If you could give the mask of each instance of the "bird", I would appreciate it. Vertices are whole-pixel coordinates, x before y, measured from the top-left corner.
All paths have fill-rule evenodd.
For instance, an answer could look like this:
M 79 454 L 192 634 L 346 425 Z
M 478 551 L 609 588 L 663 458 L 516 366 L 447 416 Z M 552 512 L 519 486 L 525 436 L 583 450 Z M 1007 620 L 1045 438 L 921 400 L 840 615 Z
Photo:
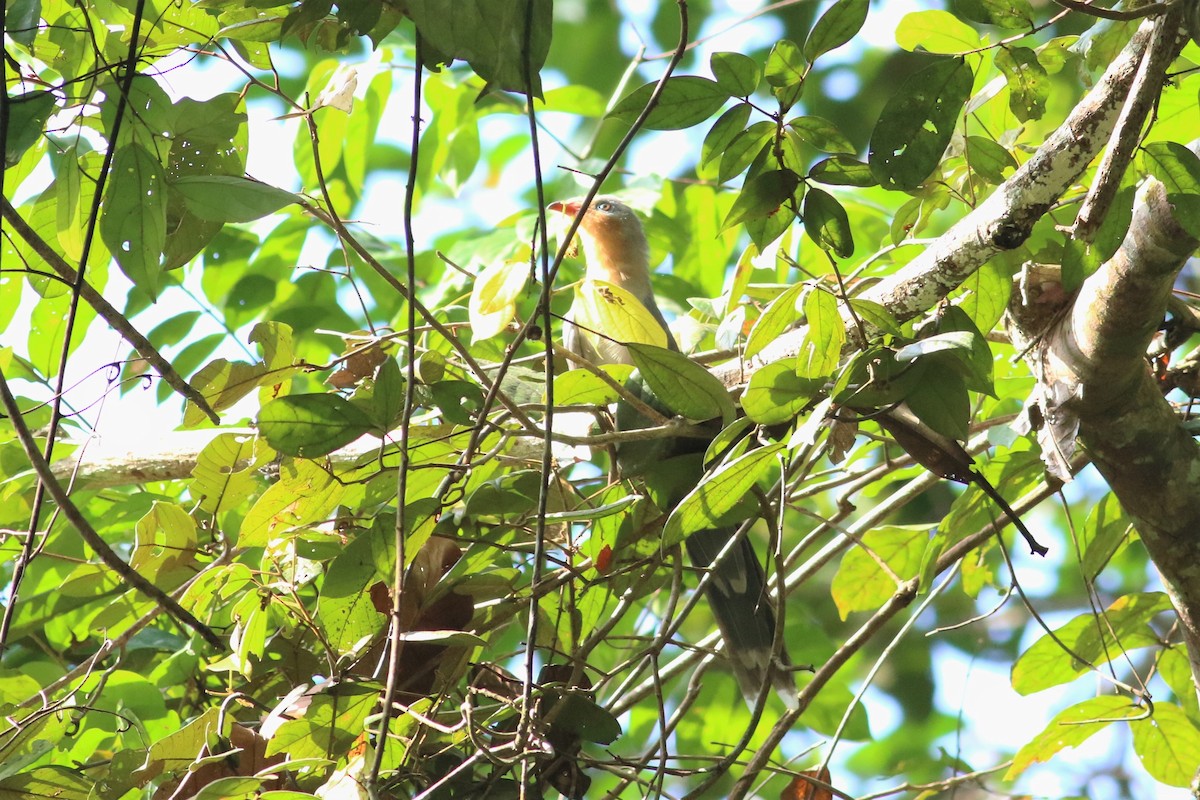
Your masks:
M 794 674 L 786 647 L 775 648 L 776 616 L 766 585 L 764 570 L 749 539 L 742 535 L 720 561 L 716 559 L 738 530 L 725 527 L 695 531 L 684 542 L 690 560 L 696 568 L 710 571 L 705 595 L 725 642 L 725 655 L 746 701 L 752 708 L 769 682 L 789 708 L 797 708 L 798 702 Z M 614 284 L 635 297 L 663 330 L 668 348 L 679 350 L 652 291 L 649 246 L 640 219 L 634 210 L 614 195 L 598 195 L 584 211 L 578 229 L 586 264 L 586 278 Z M 584 331 L 568 319 L 563 324 L 563 344 L 568 350 L 596 364 L 634 364 L 628 346 L 597 331 Z M 626 473 L 625 465 L 636 463 L 641 472 L 672 457 L 704 452 L 704 440 L 679 438 L 618 446 L 615 459 L 624 477 L 639 477 Z M 619 407 L 618 427 L 632 429 L 652 424 L 642 414 Z M 678 503 L 702 476 L 698 466 L 693 481 L 668 481 L 676 486 L 667 497 L 670 507 Z M 551 202 L 547 209 L 576 217 L 584 207 L 583 198 Z M 641 383 L 637 393 L 654 407 L 656 400 Z M 664 448 L 648 458 L 646 446 Z M 648 481 L 656 476 L 643 474 Z M 622 458 L 624 448 L 630 457 Z
M 668 347 L 679 350 L 654 297 L 649 268 L 649 247 L 642 225 L 635 212 L 629 206 L 612 196 L 597 196 L 578 226 L 583 246 L 588 278 L 613 284 L 634 295 L 649 313 L 665 334 Z M 629 349 L 623 343 L 580 328 L 568 320 L 563 327 L 563 345 L 569 350 L 595 364 L 634 364 Z M 572 200 L 552 202 L 547 208 L 572 216 L 576 216 L 583 205 L 582 197 Z

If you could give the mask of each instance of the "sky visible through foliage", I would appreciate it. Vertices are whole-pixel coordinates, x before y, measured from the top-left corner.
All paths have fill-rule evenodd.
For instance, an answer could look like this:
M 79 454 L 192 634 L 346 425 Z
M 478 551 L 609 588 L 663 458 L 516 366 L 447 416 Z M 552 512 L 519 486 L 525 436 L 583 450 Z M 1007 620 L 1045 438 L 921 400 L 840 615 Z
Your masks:
M 930 630 L 932 615 L 919 618 L 905 643 L 927 651 L 929 684 L 914 685 L 911 697 L 925 698 L 931 691 L 936 714 L 930 716 L 932 728 L 913 736 L 917 749 L 934 740 L 947 762 L 957 757 L 976 767 L 999 763 L 1038 734 L 1058 711 L 1108 691 L 1099 681 L 1081 678 L 1022 697 L 1013 687 L 1011 653 L 1022 653 L 1042 637 L 1042 631 L 1031 624 L 1025 608 L 1002 591 L 1007 574 L 996 552 L 991 551 L 993 579 L 946 614 L 952 620 L 976 613 L 981 621 L 971 650 L 969 637 L 949 638 L 947 630 Z M 474 231 L 480 240 L 495 230 L 517 242 L 529 239 L 533 162 L 527 143 L 527 120 L 519 113 L 491 113 L 478 119 L 479 163 L 468 178 L 458 181 L 452 165 L 439 165 L 438 188 L 423 195 L 412 223 L 418 251 L 426 254 L 444 241 L 461 246 L 464 231 Z M 371 154 L 395 156 L 394 161 L 371 162 L 357 194 L 338 194 L 336 198 L 356 197 L 347 207 L 356 230 L 396 247 L 404 238 L 402 207 L 405 191 L 408 138 L 412 129 L 411 63 L 398 64 L 401 47 L 389 45 L 375 50 L 359 42 L 337 57 L 343 67 L 354 67 L 357 81 L 356 110 L 368 104 L 376 77 L 391 75 L 391 89 Z M 110 369 L 93 370 L 95 365 L 119 361 L 129 356 L 129 346 L 102 326 L 92 326 L 86 342 L 72 358 L 66 397 L 74 408 L 87 407 L 81 417 L 95 424 L 96 438 L 86 446 L 98 451 L 132 450 L 166 435 L 179 424 L 183 403 L 159 383 L 132 382 L 117 392 Z M 1015 782 L 1015 790 L 1053 798 L 1086 787 L 1090 798 L 1116 800 L 1129 786 L 1144 794 L 1168 800 L 1188 796 L 1185 790 L 1168 788 L 1150 778 L 1134 753 L 1128 727 L 1113 724 L 1075 748 L 1057 754 L 1050 763 L 1032 766 Z M 1091 470 L 1024 518 L 1042 542 L 1051 544 L 1050 555 L 1043 559 L 1030 556 L 1026 548 L 1011 548 L 1015 574 L 1051 629 L 1078 618 L 1085 602 L 1077 596 L 1060 603 L 1059 577 L 1070 574 L 1079 558 L 1072 545 L 1074 531 L 1066 530 L 1064 515 L 1080 524 L 1108 490 Z M 275 98 L 253 90 L 246 105 L 250 136 L 245 174 L 279 189 L 315 197 L 314 186 L 304 186 L 296 152 L 304 152 L 307 120 Z M 185 277 L 182 286 L 167 286 L 155 305 L 142 304 L 131 319 L 140 330 L 152 331 L 191 311 L 200 312 L 183 341 L 172 341 L 163 349 L 172 358 L 198 337 L 224 337 L 209 357 L 258 362 L 260 352 L 247 340 L 261 320 L 257 317 L 231 331 L 212 309 L 214 305 L 200 268 L 169 273 Z M 621 166 L 620 184 L 628 197 L 644 199 L 646 210 L 655 206 L 664 182 L 686 186 L 696 169 L 711 120 L 680 131 L 641 131 Z M 819 56 L 821 85 L 807 87 L 809 94 L 823 90 L 839 102 L 869 95 L 869 79 L 858 69 L 871 58 L 879 59 L 873 48 L 897 49 L 892 37 L 905 15 L 941 4 L 884 1 L 872 4 L 867 27 L 848 45 Z M 747 22 L 744 17 L 762 5 L 748 0 L 719 6 L 691 36 L 704 41 L 689 54 L 687 74 L 705 74 L 712 53 L 765 53 L 788 29 L 778 17 L 790 9 Z M 155 64 L 160 83 L 172 101 L 184 98 L 200 100 L 243 87 L 246 75 L 218 61 L 199 58 L 193 53 L 177 53 Z M 551 201 L 587 190 L 591 179 L 583 175 L 573 184 L 562 179 L 562 166 L 593 172 L 601 159 L 596 155 L 580 166 L 573 157 L 583 114 L 547 112 L 540 115 L 543 177 L 557 182 Z M 862 795 L 891 785 L 903 765 L 879 763 L 880 759 L 926 757 L 926 751 L 898 754 L 848 739 L 835 745 L 831 766 L 838 787 Z M 896 663 L 887 661 L 862 701 L 870 710 L 871 739 L 895 741 L 906 724 L 906 688 L 901 682 L 920 672 L 897 658 Z M 618 3 L 620 52 L 612 55 L 614 63 L 627 64 L 643 45 L 649 53 L 668 51 L 674 42 L 656 40 L 651 32 L 662 26 L 660 7 L 654 0 L 623 0 Z M 315 54 L 273 45 L 271 49 L 277 71 L 295 86 L 303 85 L 306 75 L 312 94 L 337 81 L 333 56 L 323 52 Z M 837 198 L 855 203 L 854 222 L 863 221 L 868 230 L 856 230 L 860 252 L 887 238 L 889 223 L 894 224 L 895 207 L 884 208 L 878 194 L 858 193 L 847 185 L 836 190 Z M 335 270 L 339 243 L 327 228 L 314 225 L 303 248 L 292 254 L 295 261 L 291 280 Z M 346 282 L 323 300 L 333 300 L 355 320 L 364 317 L 398 328 L 402 303 L 395 295 L 382 293 L 360 306 L 358 294 Z M 1105 573 L 1095 579 L 1101 593 L 1159 592 L 1163 589 L 1153 565 L 1137 560 L 1121 574 Z M 668 317 L 688 317 L 691 285 L 686 287 L 676 268 L 689 266 L 675 263 L 668 257 L 656 279 Z M 1027 128 L 1014 124 L 1011 131 L 990 130 L 985 132 L 1027 157 L 1052 126 L 1032 119 Z M 463 314 L 471 288 L 461 289 L 453 276 L 433 280 L 421 287 L 452 308 L 448 315 Z M 997 416 L 1005 394 L 1003 382 L 1024 380 L 1027 376 L 1014 377 L 1016 358 L 998 367 L 996 403 L 982 398 L 986 392 L 970 387 L 978 406 Z M 930 507 L 922 506 L 908 520 L 923 538 L 930 527 L 921 515 L 945 514 L 960 491 L 942 488 Z M 427 82 L 429 92 L 443 91 L 420 110 L 422 122 L 429 126 L 449 107 L 450 77 Z M 568 73 L 579 65 L 552 63 L 541 75 L 544 91 L 573 90 L 583 86 Z M 29 202 L 54 178 L 46 162 L 24 181 L 25 193 L 12 196 L 16 207 Z M 999 456 L 994 463 L 1003 464 L 1014 442 L 1022 455 L 1021 440 L 1005 426 L 996 426 L 987 433 Z M 663 240 L 680 233 L 660 216 L 647 220 L 649 230 L 660 237 L 654 248 L 682 253 L 679 237 L 664 246 Z M 221 410 L 226 420 L 254 419 L 264 401 L 262 395 L 250 394 L 242 404 Z M 30 296 L 5 334 L 23 342 L 30 335 L 27 322 L 38 299 Z M 839 676 L 854 690 L 858 680 L 887 640 L 886 636 L 856 656 L 855 673 L 850 677 Z M 800 618 L 821 616 L 832 620 L 836 612 L 823 576 L 819 596 L 820 608 L 799 608 Z M 820 738 L 814 729 L 789 733 L 781 749 L 791 755 Z M 658 78 L 666 61 L 665 56 L 645 62 L 627 86 L 632 87 Z M 995 188 L 965 177 L 946 166 L 946 183 L 962 180 L 963 192 L 952 199 L 956 204 L 977 187 L 982 192 Z M 128 291 L 133 284 L 113 265 L 104 293 L 116 297 Z M 582 13 L 586 4 L 579 0 L 559 0 L 554 7 L 562 22 Z M 280 220 L 277 215 L 244 226 L 254 237 L 265 236 Z M 865 509 L 892 489 L 885 480 L 858 499 Z M 321 125 L 342 125 L 338 109 L 321 109 Z M 510 646 L 506 666 L 517 672 L 525 655 Z M 620 717 L 629 729 L 647 725 L 646 718 L 635 713 Z M 793 660 L 805 662 L 807 641 L 790 643 Z M 852 131 L 855 142 L 865 147 L 858 156 L 865 162 L 869 131 Z M 742 188 L 740 174 L 724 184 L 725 199 Z M 329 394 L 337 394 L 307 374 L 296 379 Z M 933 228 L 923 234 L 934 238 L 953 221 L 937 218 Z M 481 346 L 489 358 L 503 353 L 503 345 L 485 342 Z M 1054 238 L 1052 226 L 1046 222 L 1038 240 L 1046 253 L 1045 240 Z M 220 259 L 215 246 L 203 255 L 208 270 Z M 551 249 L 561 234 L 561 220 L 551 220 Z M 182 506 L 193 499 L 175 485 L 176 497 L 168 498 Z M 227 628 L 244 637 L 243 623 L 226 620 Z M 244 509 L 224 520 L 228 525 L 243 523 Z M 1002 77 L 994 75 L 995 92 L 1008 90 Z M 315 334 L 331 339 L 345 331 L 316 330 Z M 935 578 L 934 584 L 960 577 L 953 571 Z M 1121 667 L 1144 668 L 1134 655 Z M 876 95 L 862 101 L 883 105 L 887 98 Z M 861 776 L 873 774 L 885 776 L 875 785 Z M 997 71 L 991 60 L 980 59 L 984 69 Z M 476 261 L 469 268 L 477 275 L 484 266 Z M 1119 773 L 1128 784 L 1120 784 L 1108 773 Z M 745 245 L 746 235 L 740 232 L 738 251 Z M 401 246 L 390 253 L 399 264 Z M 301 91 L 292 91 L 297 100 L 307 102 Z M 800 595 L 790 598 L 791 607 L 800 604 Z M 379 400 L 365 390 L 366 403 Z M 759 302 L 753 313 L 759 313 L 768 303 Z M 1015 415 L 1015 408 L 1004 407 L 1003 414 Z M 874 610 L 865 607 L 850 609 L 852 613 Z M 584 473 L 582 469 L 572 474 L 577 482 Z M 1022 398 L 1007 398 L 1018 407 Z M 506 570 L 512 566 L 502 560 L 497 562 Z M 710 285 L 723 284 L 708 275 Z M 918 596 L 913 610 L 926 600 Z M 839 607 L 842 624 L 848 615 Z M 1004 167 L 1006 177 L 1016 163 Z M 233 241 L 223 234 L 218 243 Z M 899 521 L 893 526 L 898 532 L 904 528 Z M 732 262 L 726 277 L 734 275 Z M 827 242 L 819 246 L 828 254 Z M 804 239 L 806 249 L 814 242 Z M 606 100 L 596 92 L 597 102 Z M 161 485 L 154 490 L 170 491 Z

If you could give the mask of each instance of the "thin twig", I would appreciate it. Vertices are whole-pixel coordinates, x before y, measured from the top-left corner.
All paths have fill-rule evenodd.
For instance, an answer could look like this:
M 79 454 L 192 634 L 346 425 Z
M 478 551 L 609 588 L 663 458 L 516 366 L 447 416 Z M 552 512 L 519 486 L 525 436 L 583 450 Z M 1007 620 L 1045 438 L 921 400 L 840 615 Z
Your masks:
M 224 643 L 212 630 L 183 608 L 177 602 L 122 560 L 108 545 L 74 503 L 52 472 L 49 465 L 38 450 L 34 437 L 25 422 L 21 411 L 2 371 L 0 371 L 0 397 L 15 432 L 34 470 L 64 514 L 85 541 L 108 567 L 127 583 L 168 612 L 178 621 L 196 632 L 215 649 L 224 650 Z
M 179 394 L 196 405 L 214 424 L 220 424 L 220 418 L 201 393 L 183 379 L 147 338 L 143 335 L 90 284 L 85 281 L 79 285 L 80 295 L 112 329 L 116 331 L 144 359 L 153 367 L 167 384 Z M 11 204 L 7 197 L 0 197 L 0 216 L 7 221 L 32 250 L 59 274 L 66 281 L 73 284 L 77 281 L 77 272 L 30 227 Z

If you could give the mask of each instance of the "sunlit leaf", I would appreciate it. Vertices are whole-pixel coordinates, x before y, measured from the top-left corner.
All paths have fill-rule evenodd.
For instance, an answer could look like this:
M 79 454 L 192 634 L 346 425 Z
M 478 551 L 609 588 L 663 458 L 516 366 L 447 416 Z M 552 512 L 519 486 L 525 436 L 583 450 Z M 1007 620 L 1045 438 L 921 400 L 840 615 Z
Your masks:
M 712 527 L 715 520 L 734 508 L 756 483 L 777 461 L 777 455 L 785 446 L 777 443 L 758 448 L 726 464 L 704 478 L 699 485 L 678 504 L 668 519 L 663 534 L 662 548 L 667 549 L 677 544 L 693 532 Z
M 1040 119 L 1045 113 L 1050 86 L 1046 72 L 1033 51 L 1024 47 L 998 49 L 995 56 L 996 65 L 1006 77 L 1010 94 L 1009 104 L 1015 116 L 1023 122 Z
M 761 69 L 753 59 L 740 53 L 732 52 L 717 52 L 711 56 L 710 61 L 713 72 L 718 84 L 731 96 L 744 97 L 752 95 L 761 79 Z
M 676 414 L 695 420 L 720 418 L 727 424 L 734 416 L 734 406 L 726 388 L 719 380 L 702 367 L 680 353 L 659 347 L 631 344 L 629 348 L 634 361 L 642 376 L 657 398 Z
M 1179 706 L 1162 702 L 1154 704 L 1153 713 L 1147 718 L 1131 720 L 1130 725 L 1133 736 L 1133 747 L 1143 766 L 1152 777 L 1168 786 L 1187 787 L 1195 780 L 1196 764 L 1200 762 L 1200 731 Z
M 317 393 L 289 395 L 273 400 L 264 406 L 258 416 L 259 429 L 270 445 L 278 451 L 287 455 L 313 458 L 327 454 L 348 444 L 373 428 L 373 423 L 366 413 L 337 394 Z
M 885 603 L 897 590 L 899 581 L 905 581 L 917 575 L 930 534 L 928 525 L 878 527 L 864 535 L 859 543 L 844 556 L 831 584 L 830 591 L 842 619 L 846 619 L 851 612 L 875 610 Z
M 788 422 L 807 406 L 824 386 L 824 381 L 803 377 L 797 374 L 793 365 L 785 360 L 768 364 L 754 373 L 741 399 L 742 406 L 749 418 L 758 423 L 767 425 Z
M 644 127 L 654 130 L 676 130 L 691 127 L 709 118 L 730 98 L 730 94 L 718 83 L 709 79 L 696 76 L 677 76 L 669 79 Z M 622 99 L 608 115 L 630 124 L 639 116 L 648 103 L 658 82 L 652 82 L 642 86 Z
M 1164 593 L 1148 592 L 1122 596 L 1104 610 L 1105 618 L 1099 626 L 1093 612 L 1083 613 L 1054 631 L 1053 638 L 1048 634 L 1042 636 L 1017 659 L 1012 668 L 1012 684 L 1014 689 L 1022 694 L 1031 694 L 1072 680 L 1085 671 L 1088 665 L 1076 659 L 1102 663 L 1134 649 L 1158 644 L 1158 635 L 1147 625 L 1154 616 L 1172 607 Z
M 287 205 L 302 200 L 297 195 L 259 182 L 236 176 L 222 175 L 206 176 L 185 176 L 172 181 L 171 186 L 185 197 L 188 209 L 199 218 L 216 222 L 249 222 L 275 212 Z
M 1134 705 L 1129 698 L 1114 694 L 1110 694 L 1091 698 L 1071 706 L 1056 714 L 1044 730 L 1023 746 L 1017 754 L 1005 775 L 1005 780 L 1014 780 L 1032 764 L 1046 762 L 1058 752 L 1069 747 L 1077 747 L 1097 732 L 1122 719 L 1129 719 L 1143 715 L 1145 710 Z
M 113 159 L 111 177 L 105 196 L 104 208 L 99 227 L 102 238 L 125 274 L 140 288 L 152 297 L 157 296 L 161 275 L 160 262 L 166 238 L 166 216 L 167 198 L 162 167 L 157 157 L 138 144 L 130 144 L 117 149 Z
M 861 29 L 867 17 L 869 5 L 868 0 L 837 0 L 817 21 L 803 45 L 803 54 L 808 61 L 813 61 L 822 55 L 841 46 L 852 39 Z
M 981 43 L 978 33 L 949 12 L 941 10 L 927 10 L 909 13 L 902 18 L 896 30 L 896 42 L 901 48 L 911 51 L 923 50 L 931 53 L 954 54 L 975 50 L 980 47 Z

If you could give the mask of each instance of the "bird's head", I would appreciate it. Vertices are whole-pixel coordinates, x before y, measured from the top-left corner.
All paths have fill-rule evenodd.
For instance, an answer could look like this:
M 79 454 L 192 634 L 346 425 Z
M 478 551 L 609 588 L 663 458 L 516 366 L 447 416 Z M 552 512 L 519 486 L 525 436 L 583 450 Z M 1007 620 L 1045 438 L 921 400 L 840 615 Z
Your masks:
M 589 275 L 612 282 L 641 294 L 649 294 L 649 247 L 640 221 L 634 210 L 614 196 L 600 195 L 593 199 L 581 221 L 579 229 L 586 257 Z M 548 209 L 572 216 L 578 215 L 583 203 L 583 197 L 549 203 Z

